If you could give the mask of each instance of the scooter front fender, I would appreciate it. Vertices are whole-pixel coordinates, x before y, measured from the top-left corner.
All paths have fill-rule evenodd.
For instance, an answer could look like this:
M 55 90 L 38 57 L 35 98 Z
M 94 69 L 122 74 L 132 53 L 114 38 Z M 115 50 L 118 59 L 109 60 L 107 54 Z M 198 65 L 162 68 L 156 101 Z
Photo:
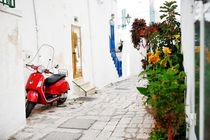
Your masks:
M 35 102 L 39 101 L 38 100 L 39 93 L 37 91 L 31 90 L 29 92 L 28 90 L 27 97 L 28 101 Z

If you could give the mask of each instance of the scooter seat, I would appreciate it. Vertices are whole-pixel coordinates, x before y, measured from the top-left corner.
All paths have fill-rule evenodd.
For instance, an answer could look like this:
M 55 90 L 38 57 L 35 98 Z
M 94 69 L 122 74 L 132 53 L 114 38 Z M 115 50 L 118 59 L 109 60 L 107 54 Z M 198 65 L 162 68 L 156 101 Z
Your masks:
M 48 87 L 52 85 L 58 81 L 66 77 L 66 75 L 64 74 L 55 74 L 45 79 L 45 83 L 44 83 L 46 87 Z

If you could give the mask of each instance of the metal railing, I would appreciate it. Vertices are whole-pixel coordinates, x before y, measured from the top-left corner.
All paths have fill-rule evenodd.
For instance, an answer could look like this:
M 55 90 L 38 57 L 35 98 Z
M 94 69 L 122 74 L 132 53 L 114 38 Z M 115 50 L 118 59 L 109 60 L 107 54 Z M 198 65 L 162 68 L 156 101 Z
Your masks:
M 74 81 L 72 81 L 74 84 L 82 90 L 84 91 L 86 97 L 87 95 L 87 91 Z

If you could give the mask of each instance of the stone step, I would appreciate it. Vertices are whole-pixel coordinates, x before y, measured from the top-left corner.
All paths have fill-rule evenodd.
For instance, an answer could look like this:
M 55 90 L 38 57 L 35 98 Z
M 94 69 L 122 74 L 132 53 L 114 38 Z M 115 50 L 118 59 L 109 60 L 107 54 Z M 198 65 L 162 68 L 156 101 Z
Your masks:
M 76 78 L 78 79 L 74 79 L 73 81 L 80 85 L 84 84 L 85 83 L 86 83 L 83 78 Z
M 83 86 L 83 88 L 87 93 L 87 95 L 91 95 L 95 93 L 96 92 L 96 88 L 94 87 L 89 86 L 89 87 L 84 88 Z M 85 94 L 85 92 L 81 89 L 79 87 L 75 87 L 78 88 L 74 91 L 80 96 L 84 96 Z
M 91 82 L 85 82 L 83 78 L 78 78 L 73 80 L 75 81 L 73 82 L 77 82 L 75 83 L 82 87 L 86 92 L 87 90 L 87 95 L 90 95 L 95 93 L 96 91 L 95 87 L 92 87 L 90 83 Z M 85 96 L 85 92 L 76 85 L 73 83 L 72 85 L 73 89 L 72 87 L 73 91 L 73 94 L 76 96 L 81 97 Z
M 97 88 L 93 87 L 88 90 L 87 91 L 87 95 L 91 95 L 96 93 L 96 89 Z

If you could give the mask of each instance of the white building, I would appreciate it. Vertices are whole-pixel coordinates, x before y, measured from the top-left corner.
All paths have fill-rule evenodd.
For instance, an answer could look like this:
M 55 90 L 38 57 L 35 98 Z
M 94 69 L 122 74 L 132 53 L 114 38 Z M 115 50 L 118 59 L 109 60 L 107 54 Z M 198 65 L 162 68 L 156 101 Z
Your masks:
M 210 139 L 209 131 L 210 129 L 210 116 L 209 112 L 210 102 L 210 91 L 209 86 L 210 82 L 209 78 L 210 66 L 209 68 L 210 56 L 209 52 L 210 42 L 209 43 L 210 35 L 210 0 L 197 1 L 191 0 L 185 1 L 181 1 L 181 15 L 182 37 L 182 45 L 184 56 L 184 62 L 185 70 L 187 74 L 187 84 L 186 105 L 187 120 L 190 124 L 188 136 L 190 140 L 200 139 L 201 140 L 205 140 Z
M 20 32 L 21 32 L 20 28 L 20 24 L 22 17 L 20 5 L 21 5 L 18 0 L 16 3 L 16 8 L 10 8 L 6 5 L 4 6 L 0 2 L 0 20 L 1 18 L 0 27 L 0 60 L 1 58 L 0 67 L 1 78 L 0 85 L 1 85 L 0 92 L 1 97 L 0 100 L 1 103 L 0 108 L 0 129 L 1 127 L 0 134 L 0 139 L 5 139 L 12 134 L 21 128 L 23 128 L 25 123 L 25 102 L 24 84 L 23 69 L 22 52 L 22 48 Z
M 123 64 L 122 64 L 124 69 L 123 70 L 123 74 L 128 75 L 126 76 L 138 74 L 142 69 L 140 68 L 142 67 L 141 60 L 145 55 L 146 53 L 145 49 L 140 49 L 140 51 L 137 51 L 133 46 L 131 39 L 131 34 L 130 32 L 132 23 L 133 23 L 135 18 L 142 19 L 142 18 L 145 19 L 147 24 L 151 23 L 150 22 L 150 1 L 140 0 L 132 0 L 132 2 L 127 0 L 120 0 L 120 2 L 118 5 L 118 29 L 119 33 L 118 38 L 118 43 L 120 40 L 124 41 L 125 46 L 122 53 L 123 55 L 123 61 L 122 59 Z M 133 67 L 133 65 L 135 65 L 138 67 Z M 127 17 L 130 17 L 128 20 Z
M 133 48 L 128 38 L 130 38 L 129 28 L 125 32 L 129 35 L 120 37 L 120 32 L 122 30 L 117 28 L 120 23 L 117 21 L 121 18 L 117 11 L 120 1 L 114 0 L 43 0 L 12 0 L 11 7 L 15 4 L 15 8 L 10 8 L 8 3 L 5 5 L 1 4 L 8 1 L 0 1 L 0 36 L 1 34 L 0 42 L 1 74 L 2 72 L 0 95 L 1 93 L 0 118 L 0 139 L 7 139 L 8 137 L 24 127 L 25 122 L 25 92 L 24 87 L 30 72 L 26 69 L 24 64 L 30 61 L 42 44 L 48 44 L 53 46 L 55 51 L 55 57 L 54 62 L 59 65 L 61 69 L 67 69 L 69 73 L 68 79 L 71 88 L 69 96 L 78 96 L 79 88 L 71 82 L 75 81 L 86 89 L 92 92 L 109 84 L 126 78 L 132 75 L 137 75 L 141 70 L 141 66 L 140 62 L 141 58 L 140 54 Z M 120 38 L 121 39 L 125 39 L 121 56 L 121 59 L 117 57 L 117 63 L 114 63 L 113 53 L 111 53 L 110 40 L 111 35 L 110 30 L 112 24 L 115 32 L 113 40 L 116 48 Z M 77 52 L 73 43 L 76 35 L 77 47 Z M 81 55 L 75 57 L 79 51 Z M 80 91 L 79 97 L 84 93 Z

